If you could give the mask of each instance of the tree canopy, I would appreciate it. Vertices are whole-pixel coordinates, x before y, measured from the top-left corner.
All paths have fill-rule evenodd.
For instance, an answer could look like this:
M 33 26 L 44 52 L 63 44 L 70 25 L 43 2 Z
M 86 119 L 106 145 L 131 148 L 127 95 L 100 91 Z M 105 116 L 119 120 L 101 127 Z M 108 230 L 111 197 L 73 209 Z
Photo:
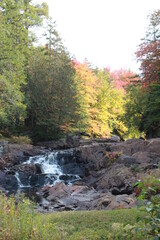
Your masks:
M 146 35 L 142 42 L 139 46 L 136 54 L 137 59 L 140 63 L 141 74 L 139 77 L 137 74 L 126 69 L 121 69 L 113 72 L 108 68 L 101 69 L 93 67 L 88 61 L 81 63 L 71 57 L 69 53 L 65 47 L 57 30 L 56 24 L 48 16 L 48 7 L 46 3 L 39 4 L 35 4 L 30 0 L 1 0 L 0 5 L 0 97 L 0 133 L 5 135 L 20 134 L 27 134 L 36 141 L 43 140 L 57 139 L 64 136 L 67 133 L 73 133 L 82 132 L 91 137 L 105 137 L 118 132 L 123 138 L 146 136 L 156 136 L 160 128 L 160 27 L 160 10 L 155 11 L 149 16 L 150 22 Z M 45 41 L 44 45 L 35 45 L 35 28 L 40 28 L 43 24 L 45 19 Z

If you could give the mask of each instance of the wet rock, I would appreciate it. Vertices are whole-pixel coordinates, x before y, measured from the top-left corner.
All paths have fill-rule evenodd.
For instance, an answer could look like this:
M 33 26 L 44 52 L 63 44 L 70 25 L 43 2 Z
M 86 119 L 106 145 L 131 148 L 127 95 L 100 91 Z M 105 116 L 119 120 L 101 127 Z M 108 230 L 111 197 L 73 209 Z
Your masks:
M 1 188 L 9 191 L 13 193 L 14 192 L 18 189 L 18 184 L 17 180 L 15 176 L 5 174 L 4 172 L 0 171 L 0 186 Z
M 46 176 L 43 174 L 39 175 L 37 174 L 33 174 L 35 175 L 31 175 L 29 180 L 31 181 L 29 181 L 31 186 L 36 187 L 34 186 L 39 187 L 44 186 L 44 185 L 46 181 Z
M 36 171 L 34 172 L 37 174 L 42 174 L 41 164 L 36 163 L 35 166 Z
M 77 179 L 75 175 L 72 175 L 68 174 L 66 175 L 61 175 L 60 174 L 59 179 L 64 181 L 75 180 Z

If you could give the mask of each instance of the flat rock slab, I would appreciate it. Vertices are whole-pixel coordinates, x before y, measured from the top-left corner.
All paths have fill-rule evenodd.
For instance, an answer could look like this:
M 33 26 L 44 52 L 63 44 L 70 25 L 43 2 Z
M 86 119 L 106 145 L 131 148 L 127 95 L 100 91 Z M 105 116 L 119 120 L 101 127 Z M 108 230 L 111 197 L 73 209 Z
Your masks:
M 39 193 L 43 199 L 44 197 L 48 203 L 48 209 L 52 208 L 51 209 L 56 211 L 69 210 L 80 210 L 107 209 L 128 208 L 130 208 L 136 205 L 136 199 L 134 195 L 121 195 L 115 196 L 110 193 L 111 192 L 105 193 L 100 193 L 94 189 L 87 186 L 78 186 L 76 185 L 68 186 L 63 183 L 57 183 L 55 186 L 51 187 L 43 187 Z

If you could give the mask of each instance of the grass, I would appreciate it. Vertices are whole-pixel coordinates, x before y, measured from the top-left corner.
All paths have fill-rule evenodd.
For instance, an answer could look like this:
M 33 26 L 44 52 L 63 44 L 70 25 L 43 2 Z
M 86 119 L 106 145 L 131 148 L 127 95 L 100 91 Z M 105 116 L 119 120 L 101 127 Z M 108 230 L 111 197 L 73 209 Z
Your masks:
M 122 224 L 127 225 L 133 226 L 134 225 L 139 214 L 138 215 L 137 209 L 120 209 L 122 210 L 102 211 L 92 211 L 66 212 L 58 213 L 50 215 L 51 219 L 51 222 L 55 223 L 57 227 L 57 230 L 61 231 L 62 239 L 75 240 L 91 240 L 89 239 L 97 240 L 102 239 L 100 240 L 112 239 L 116 239 L 116 234 L 114 234 L 114 231 L 117 231 L 117 226 L 118 228 L 122 228 Z M 113 223 L 117 223 L 116 228 L 115 230 L 114 228 L 115 224 Z M 117 236 L 117 239 L 120 239 L 120 236 Z M 137 236 L 135 239 L 138 239 Z M 142 237 L 140 238 L 139 239 L 142 239 Z M 110 234 L 111 232 L 112 236 Z M 123 235 L 122 238 L 123 240 Z
M 141 214 L 135 209 L 126 209 L 107 211 L 88 211 L 66 212 L 55 212 L 47 214 L 38 213 L 34 209 L 34 204 L 29 201 L 29 200 L 22 197 L 18 200 L 18 205 L 13 197 L 8 198 L 2 194 L 0 196 L 0 239 L 3 240 L 70 240 L 96 240 L 129 239 L 146 239 L 140 234 L 136 234 L 135 228 L 136 218 Z

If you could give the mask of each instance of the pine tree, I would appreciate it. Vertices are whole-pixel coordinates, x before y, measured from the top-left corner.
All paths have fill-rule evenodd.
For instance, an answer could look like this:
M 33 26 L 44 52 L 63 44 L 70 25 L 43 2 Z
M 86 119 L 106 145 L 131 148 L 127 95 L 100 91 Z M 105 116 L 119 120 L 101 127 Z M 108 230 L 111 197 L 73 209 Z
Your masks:
M 77 114 L 76 113 L 77 106 L 76 95 L 76 88 L 73 77 L 74 75 L 74 71 L 70 57 L 63 45 L 63 44 L 55 27 L 55 24 L 49 21 L 46 37 L 47 42 L 45 47 L 35 48 L 34 53 L 30 57 L 29 64 L 28 93 L 29 106 L 28 109 L 28 115 L 27 124 L 32 127 L 34 134 L 34 138 L 39 140 L 56 139 L 63 135 L 64 132 L 72 131 L 75 125 L 76 119 Z

